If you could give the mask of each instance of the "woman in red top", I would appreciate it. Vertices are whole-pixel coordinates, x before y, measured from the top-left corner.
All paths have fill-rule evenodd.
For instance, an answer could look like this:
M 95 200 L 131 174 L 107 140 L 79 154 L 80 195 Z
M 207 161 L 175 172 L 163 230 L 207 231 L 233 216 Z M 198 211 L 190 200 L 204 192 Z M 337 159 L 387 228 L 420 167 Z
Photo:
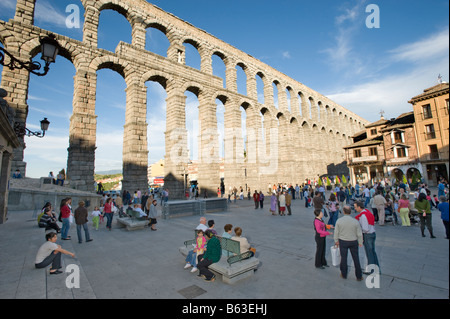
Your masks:
M 111 197 L 108 197 L 104 206 L 104 208 L 103 212 L 105 215 L 107 219 L 107 223 L 106 226 L 110 231 L 111 229 L 111 228 L 113 217 L 113 207 L 114 205 Z
M 410 226 L 410 220 L 409 216 L 410 208 L 410 203 L 408 199 L 406 194 L 403 194 L 402 193 L 401 198 L 398 202 L 398 206 L 400 217 L 402 222 L 402 226 Z
M 60 210 L 62 224 L 61 233 L 61 239 L 64 240 L 70 240 L 72 236 L 67 236 L 70 228 L 70 222 L 71 208 L 70 206 L 71 202 L 71 198 L 66 198 L 61 201 Z

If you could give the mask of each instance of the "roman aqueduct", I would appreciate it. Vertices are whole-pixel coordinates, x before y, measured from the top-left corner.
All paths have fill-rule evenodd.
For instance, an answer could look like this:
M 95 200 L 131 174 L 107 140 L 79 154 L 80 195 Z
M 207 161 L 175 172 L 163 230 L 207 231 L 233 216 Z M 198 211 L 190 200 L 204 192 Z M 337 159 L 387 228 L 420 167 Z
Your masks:
M 195 93 L 199 102 L 199 153 L 198 182 L 201 187 L 216 190 L 220 183 L 219 170 L 219 147 L 216 112 L 216 98 L 225 106 L 225 166 L 224 179 L 226 187 L 246 184 L 252 189 L 266 189 L 267 184 L 276 182 L 301 183 L 306 178 L 313 178 L 326 173 L 328 164 L 341 163 L 344 159 L 343 146 L 349 143 L 351 135 L 363 129 L 368 122 L 322 95 L 247 54 L 144 0 L 79 0 L 85 11 L 82 42 L 56 33 L 57 39 L 62 48 L 58 54 L 71 61 L 77 71 L 74 80 L 73 111 L 71 119 L 67 166 L 67 174 L 71 187 L 82 190 L 93 190 L 97 117 L 95 113 L 97 70 L 108 68 L 118 72 L 126 82 L 126 106 L 123 145 L 123 188 L 131 190 L 147 188 L 148 147 L 147 134 L 147 89 L 145 83 L 151 81 L 159 82 L 166 92 L 165 183 L 173 197 L 182 197 L 185 165 L 188 156 L 185 124 L 186 90 Z M 36 0 L 17 0 L 15 17 L 8 22 L 0 21 L 0 43 L 20 60 L 31 60 L 40 52 L 39 37 L 52 32 L 34 26 L 34 19 Z M 132 27 L 132 43 L 120 42 L 114 53 L 98 48 L 98 27 L 101 10 L 115 10 L 126 18 Z M 26 122 L 28 110 L 27 100 L 30 74 L 24 70 L 10 70 L 4 67 L 0 86 L 8 92 L 8 102 L 16 111 L 16 121 Z M 146 33 L 148 28 L 156 28 L 165 34 L 170 43 L 166 57 L 145 50 Z M 185 64 L 185 42 L 193 45 L 198 51 L 201 58 L 200 71 Z M 213 75 L 212 58 L 215 54 L 222 59 L 226 68 L 226 80 Z M 15 150 L 12 168 L 27 172 L 24 160 L 25 146 Z M 247 91 L 246 96 L 237 92 L 237 66 L 245 70 Z M 241 133 L 241 108 L 245 109 L 247 137 L 245 142 Z M 257 92 L 257 76 L 264 82 L 264 92 Z M 258 102 L 258 93 L 264 94 L 264 103 Z M 274 103 L 274 84 L 276 88 L 278 105 Z M 246 156 L 242 153 L 246 143 Z

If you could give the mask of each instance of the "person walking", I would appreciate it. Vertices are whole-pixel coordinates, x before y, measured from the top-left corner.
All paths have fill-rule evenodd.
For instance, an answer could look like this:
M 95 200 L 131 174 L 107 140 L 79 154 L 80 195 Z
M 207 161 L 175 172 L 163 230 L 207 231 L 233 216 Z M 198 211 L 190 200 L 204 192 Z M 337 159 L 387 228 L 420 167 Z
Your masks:
M 440 196 L 440 199 L 439 197 L 440 202 L 438 205 L 438 209 L 441 213 L 441 218 L 443 222 L 446 232 L 446 239 L 449 239 L 449 204 L 445 196 Z
M 326 244 L 326 236 L 333 234 L 325 229 L 333 228 L 331 226 L 327 226 L 323 220 L 322 221 L 323 216 L 323 212 L 320 210 L 314 210 L 315 217 L 314 222 L 315 238 L 316 246 L 315 263 L 315 267 L 321 269 L 325 269 L 325 267 L 329 267 L 325 258 Z
M 343 210 L 344 216 L 343 216 L 337 220 L 335 228 L 334 237 L 335 245 L 339 248 L 341 257 L 340 268 L 342 278 L 347 279 L 348 267 L 347 262 L 349 249 L 355 266 L 355 274 L 358 281 L 362 281 L 362 272 L 359 257 L 358 247 L 363 247 L 363 241 L 362 230 L 359 222 L 355 218 L 351 217 L 351 210 L 350 206 L 346 205 Z
M 253 195 L 253 199 L 255 204 L 255 209 L 258 209 L 259 205 L 259 200 L 260 202 L 259 197 L 260 196 L 259 193 L 257 191 L 256 189 Z
M 276 215 L 276 213 L 275 213 L 277 209 L 277 197 L 274 192 L 273 192 L 271 196 L 271 200 L 270 213 L 271 211 L 272 215 Z
M 72 238 L 68 234 L 70 227 L 70 220 L 71 210 L 69 202 L 72 199 L 68 198 L 66 198 L 61 201 L 60 208 L 60 215 L 62 224 L 61 233 L 61 239 L 64 240 L 69 240 Z
M 355 219 L 359 221 L 362 230 L 363 238 L 363 243 L 367 259 L 367 265 L 377 265 L 379 270 L 380 268 L 379 263 L 376 252 L 375 247 L 376 234 L 375 229 L 375 219 L 373 214 L 369 210 L 365 208 L 363 202 L 359 201 L 353 204 L 358 214 Z M 366 272 L 365 272 L 365 274 L 371 274 Z
M 157 208 L 156 210 L 157 200 L 155 199 L 154 198 L 150 207 L 149 206 L 149 211 L 148 216 L 149 220 L 150 220 L 148 225 L 152 231 L 156 231 L 155 225 L 157 224 L 157 219 L 156 221 L 157 215 Z
M 422 237 L 425 237 L 424 230 L 425 230 L 425 226 L 427 227 L 431 238 L 437 238 L 433 235 L 432 220 L 431 207 L 430 202 L 426 199 L 427 195 L 421 192 L 418 198 L 415 202 L 414 206 L 418 211 L 418 215 L 420 219 L 420 226 Z
M 83 228 L 85 233 L 85 238 L 86 242 L 91 242 L 92 240 L 89 233 L 88 226 L 88 211 L 85 207 L 85 203 L 84 201 L 80 201 L 77 208 L 74 213 L 75 222 L 77 226 L 77 230 L 78 242 L 82 244 L 82 239 L 81 228 Z
M 108 197 L 104 206 L 103 214 L 106 216 L 107 220 L 107 222 L 106 227 L 111 231 L 112 222 L 113 218 L 113 207 L 114 205 L 111 197 Z
M 286 206 L 286 200 L 285 193 L 284 191 L 280 193 L 279 198 L 279 215 L 281 216 L 285 216 Z
M 373 204 L 374 204 L 376 208 L 378 213 L 379 223 L 380 226 L 384 226 L 385 222 L 385 208 L 387 204 L 385 197 L 383 197 L 382 193 L 378 191 L 376 195 L 373 198 Z M 367 207 L 366 203 L 365 206 L 366 207 Z M 369 201 L 370 203 L 370 198 Z
M 264 199 L 265 196 L 264 195 L 262 191 L 260 191 L 259 194 L 259 198 L 260 208 L 263 209 Z
M 286 192 L 285 197 L 286 206 L 287 210 L 287 215 L 292 215 L 291 208 L 291 207 L 293 196 L 291 196 L 290 192 Z M 294 193 L 294 192 L 291 186 L 291 192 Z
M 409 216 L 410 210 L 410 203 L 408 199 L 406 194 L 402 194 L 401 197 L 398 202 L 398 206 L 400 217 L 402 222 L 402 226 L 406 226 L 409 227 L 410 225 L 410 220 Z

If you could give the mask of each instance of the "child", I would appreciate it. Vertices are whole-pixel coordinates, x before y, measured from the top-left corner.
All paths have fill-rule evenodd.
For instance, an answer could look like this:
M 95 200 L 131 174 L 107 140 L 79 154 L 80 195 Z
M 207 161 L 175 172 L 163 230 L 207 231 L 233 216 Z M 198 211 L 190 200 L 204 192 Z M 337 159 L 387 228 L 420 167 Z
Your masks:
M 186 269 L 192 266 L 194 268 L 190 271 L 193 272 L 197 271 L 197 257 L 205 252 L 206 238 L 205 240 L 204 234 L 202 230 L 197 230 L 196 246 L 195 246 L 193 250 L 189 251 L 189 252 L 185 260 L 187 262 L 184 268 Z
M 438 208 L 439 200 L 436 194 L 433 195 L 434 205 L 437 209 Z
M 94 211 L 91 213 L 93 225 L 94 226 L 96 230 L 98 230 L 100 217 L 102 215 L 98 207 L 99 206 L 95 206 Z

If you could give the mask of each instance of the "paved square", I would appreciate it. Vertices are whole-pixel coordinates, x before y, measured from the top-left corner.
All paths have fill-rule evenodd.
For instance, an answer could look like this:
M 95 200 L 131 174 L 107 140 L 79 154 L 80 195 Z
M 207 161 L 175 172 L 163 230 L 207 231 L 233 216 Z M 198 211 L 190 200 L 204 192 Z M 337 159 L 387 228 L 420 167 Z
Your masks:
M 178 250 L 185 240 L 191 239 L 194 229 L 198 224 L 199 216 L 190 216 L 168 220 L 158 219 L 157 231 L 144 230 L 130 231 L 119 228 L 114 220 L 112 231 L 108 231 L 103 223 L 97 232 L 89 222 L 92 242 L 79 244 L 76 237 L 76 227 L 72 226 L 69 233 L 72 237 L 71 241 L 57 241 L 66 249 L 75 253 L 76 259 L 63 255 L 64 268 L 70 264 L 79 265 L 80 288 L 66 288 L 66 280 L 70 273 L 53 276 L 46 275 L 44 270 L 34 269 L 34 259 L 38 248 L 44 241 L 44 230 L 37 227 L 37 223 L 30 220 L 32 211 L 10 212 L 8 221 L 0 226 L 0 298 L 53 298 L 82 299 L 87 298 L 216 299 L 321 299 L 325 298 L 340 299 L 350 298 L 389 299 L 395 298 L 410 299 L 449 299 L 449 241 L 445 239 L 444 228 L 438 211 L 433 210 L 433 225 L 437 239 L 422 238 L 418 226 L 404 227 L 388 224 L 384 227 L 376 226 L 377 235 L 376 248 L 382 272 L 379 288 L 367 289 L 365 281 L 357 282 L 352 267 L 346 280 L 340 278 L 339 268 L 331 267 L 321 270 L 314 267 L 315 246 L 313 224 L 313 210 L 304 208 L 304 201 L 293 200 L 293 216 L 273 216 L 268 212 L 268 199 L 264 209 L 254 209 L 253 201 L 245 199 L 230 204 L 229 212 L 206 214 L 207 219 L 214 219 L 219 235 L 223 230 L 223 226 L 228 223 L 243 228 L 243 234 L 256 248 L 261 265 L 253 276 L 232 286 L 224 284 L 219 279 L 210 284 L 184 268 L 185 262 Z M 327 262 L 331 264 L 330 248 L 333 238 L 327 238 Z M 360 255 L 365 253 L 360 247 Z

